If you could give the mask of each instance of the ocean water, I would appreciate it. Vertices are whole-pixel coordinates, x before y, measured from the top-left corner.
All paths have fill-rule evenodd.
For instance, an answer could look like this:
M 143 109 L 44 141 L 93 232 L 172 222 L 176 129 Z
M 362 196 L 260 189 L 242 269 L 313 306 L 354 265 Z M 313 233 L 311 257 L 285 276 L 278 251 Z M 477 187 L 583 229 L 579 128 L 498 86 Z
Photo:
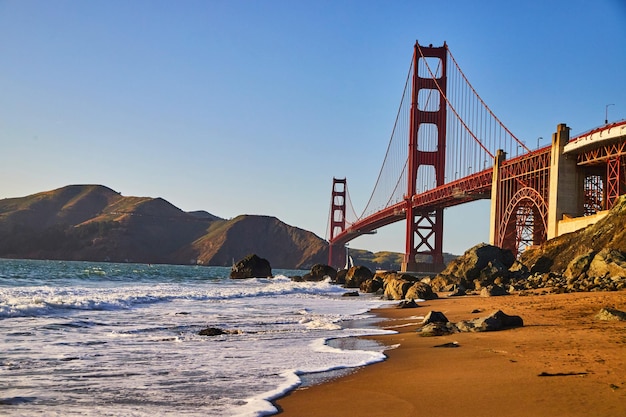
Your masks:
M 276 412 L 271 400 L 297 387 L 305 380 L 323 371 L 352 368 L 383 360 L 385 347 L 371 343 L 338 343 L 346 337 L 382 333 L 371 326 L 368 310 L 384 303 L 375 297 L 340 297 L 346 290 L 327 282 L 294 284 L 287 277 L 304 271 L 275 270 L 273 279 L 232 280 L 228 278 L 229 268 L 213 267 L 46 261 L 0 260 L 0 415 L 15 416 L 145 416 L 166 415 L 189 416 L 265 416 Z M 205 327 L 220 327 L 229 333 L 218 336 L 201 336 L 197 333 Z

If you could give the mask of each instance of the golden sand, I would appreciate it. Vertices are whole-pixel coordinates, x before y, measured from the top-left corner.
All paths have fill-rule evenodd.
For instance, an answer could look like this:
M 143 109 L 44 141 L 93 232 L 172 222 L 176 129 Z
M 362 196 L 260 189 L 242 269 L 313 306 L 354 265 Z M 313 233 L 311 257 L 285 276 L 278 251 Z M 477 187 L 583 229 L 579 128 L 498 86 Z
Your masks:
M 421 307 L 412 309 L 385 308 L 373 311 L 384 319 L 379 327 L 399 331 L 395 334 L 370 337 L 388 346 L 400 346 L 385 352 L 388 357 L 386 361 L 365 367 L 351 374 L 319 385 L 298 389 L 275 402 L 282 416 L 305 417 L 309 416 L 392 417 L 414 416 L 435 417 L 475 416 L 480 417 L 536 417 L 547 416 L 626 417 L 626 321 L 601 321 L 594 318 L 602 307 L 611 307 L 626 312 L 626 292 L 605 292 L 492 297 L 445 297 L 420 303 Z M 421 322 L 418 316 L 424 316 L 431 310 L 441 311 L 453 322 L 486 316 L 499 309 L 510 315 L 520 315 L 524 321 L 524 327 L 495 332 L 463 333 L 437 337 L 422 337 L 415 331 Z M 434 346 L 455 342 L 459 347 L 449 348 Z

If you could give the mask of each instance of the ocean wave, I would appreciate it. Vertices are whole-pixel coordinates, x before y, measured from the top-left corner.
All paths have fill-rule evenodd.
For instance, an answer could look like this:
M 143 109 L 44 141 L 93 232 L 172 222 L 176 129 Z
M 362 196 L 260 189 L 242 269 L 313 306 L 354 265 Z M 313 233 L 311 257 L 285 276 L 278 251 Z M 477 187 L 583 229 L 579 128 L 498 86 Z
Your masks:
M 126 310 L 142 305 L 179 300 L 208 301 L 225 301 L 231 299 L 262 297 L 271 297 L 287 295 L 294 296 L 308 296 L 312 295 L 329 296 L 338 296 L 346 291 L 328 281 L 320 282 L 293 282 L 285 276 L 278 276 L 271 279 L 251 279 L 244 282 L 226 279 L 200 284 L 189 285 L 171 284 L 145 284 L 115 287 L 62 287 L 44 286 L 0 288 L 0 318 L 40 316 L 68 310 Z

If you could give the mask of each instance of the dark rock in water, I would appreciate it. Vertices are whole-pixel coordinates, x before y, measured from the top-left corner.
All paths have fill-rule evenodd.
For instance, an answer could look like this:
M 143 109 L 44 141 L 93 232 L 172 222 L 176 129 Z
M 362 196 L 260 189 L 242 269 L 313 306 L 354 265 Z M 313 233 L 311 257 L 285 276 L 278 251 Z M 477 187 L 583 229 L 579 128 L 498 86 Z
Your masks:
M 230 278 L 236 279 L 253 278 L 263 278 L 272 276 L 271 266 L 268 260 L 261 258 L 255 254 L 252 254 L 247 256 L 235 264 L 231 269 Z
M 486 287 L 481 290 L 480 296 L 482 297 L 486 297 L 499 296 L 508 295 L 508 293 L 506 289 L 498 285 L 491 285 L 487 287 Z
M 205 336 L 216 336 L 224 334 L 228 333 L 227 332 L 219 328 L 209 327 L 199 331 L 198 335 Z
M 425 317 L 423 320 L 422 324 L 437 323 L 448 323 L 449 321 L 445 315 L 441 312 L 435 311 L 430 311 Z
M 476 332 L 495 331 L 519 327 L 523 327 L 523 321 L 521 317 L 517 316 L 510 316 L 504 313 L 500 310 L 499 310 L 486 317 L 467 321 L 462 321 L 457 324 L 458 329 L 463 332 Z
M 626 321 L 626 312 L 621 311 L 610 307 L 605 307 L 600 310 L 600 312 L 594 317 L 598 320 L 615 321 Z
M 320 276 L 315 276 L 310 273 L 307 273 L 302 276 L 294 277 L 290 278 L 295 282 L 317 282 L 321 281 L 325 278 Z
M 349 269 L 345 277 L 345 282 L 344 286 L 347 288 L 360 288 L 361 283 L 373 277 L 373 273 L 365 266 L 356 266 Z
M 328 277 L 334 282 L 337 277 L 337 270 L 329 265 L 321 264 L 315 264 L 311 269 L 310 275 L 310 281 L 321 281 Z
M 292 282 L 304 282 L 305 280 L 304 276 L 296 275 L 295 276 L 291 276 L 289 277 Z
M 342 297 L 358 297 L 359 295 L 358 291 L 350 291 L 352 292 L 347 292 L 343 294 L 342 293 Z
M 403 309 L 406 308 L 416 308 L 420 306 L 415 302 L 414 298 L 409 300 L 404 300 L 399 303 L 396 307 L 397 308 Z
M 335 283 L 339 285 L 345 285 L 346 281 L 346 276 L 348 272 L 348 270 L 344 269 L 337 271 L 337 277 L 336 275 Z

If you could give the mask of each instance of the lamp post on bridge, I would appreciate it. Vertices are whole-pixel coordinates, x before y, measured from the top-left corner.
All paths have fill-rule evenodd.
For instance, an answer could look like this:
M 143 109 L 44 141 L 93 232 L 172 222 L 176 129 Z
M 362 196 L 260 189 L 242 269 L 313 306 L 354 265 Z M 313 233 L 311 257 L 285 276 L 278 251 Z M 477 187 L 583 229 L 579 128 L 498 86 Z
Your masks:
M 605 107 L 605 124 L 608 124 L 608 108 L 609 106 L 613 106 L 616 104 L 607 104 Z
M 542 141 L 543 139 L 543 137 L 538 137 L 537 140 L 537 149 L 539 149 L 541 139 Z

